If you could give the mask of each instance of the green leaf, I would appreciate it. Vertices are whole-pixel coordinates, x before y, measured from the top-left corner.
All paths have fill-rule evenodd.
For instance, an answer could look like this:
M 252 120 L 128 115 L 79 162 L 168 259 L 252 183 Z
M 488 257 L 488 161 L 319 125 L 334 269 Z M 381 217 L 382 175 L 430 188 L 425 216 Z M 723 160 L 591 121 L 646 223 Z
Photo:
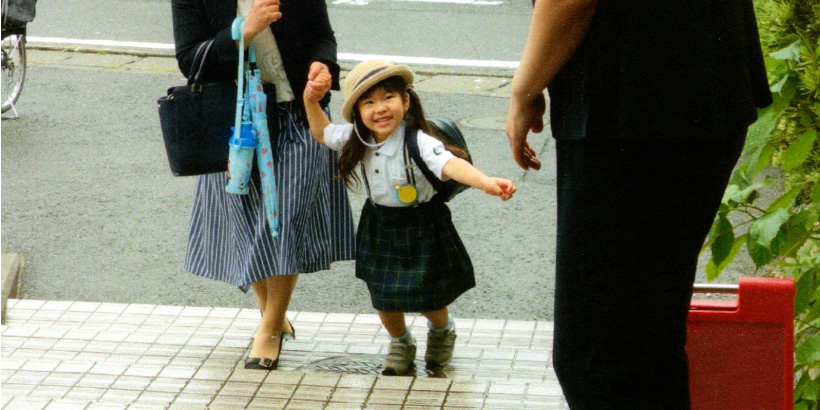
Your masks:
M 796 347 L 795 354 L 795 365 L 805 365 L 813 362 L 820 361 L 820 333 L 809 337 L 803 341 L 801 345 Z
M 750 240 L 762 246 L 771 246 L 772 241 L 778 234 L 782 225 L 788 220 L 789 216 L 788 212 L 782 208 L 762 216 L 756 221 L 753 224 L 749 231 Z
M 820 379 L 815 379 L 808 381 L 802 392 L 801 398 L 809 402 L 813 402 L 817 400 L 818 396 L 818 392 L 820 392 Z
M 732 206 L 739 203 L 752 203 L 757 198 L 755 191 L 760 188 L 769 186 L 778 180 L 774 178 L 769 177 L 745 187 L 741 188 L 736 185 L 730 185 L 725 192 L 722 202 Z
M 722 203 L 728 204 L 729 200 L 737 194 L 741 190 L 739 186 L 735 184 L 732 184 L 728 185 L 724 193 L 724 195 L 722 199 Z
M 754 176 L 760 173 L 760 171 L 771 164 L 771 157 L 777 147 L 773 143 L 768 143 L 762 147 L 758 154 L 755 165 L 754 170 Z
M 789 78 L 789 75 L 784 75 L 778 82 L 774 84 L 770 87 L 770 91 L 774 93 L 780 93 L 782 89 L 785 85 Z
M 772 58 L 779 60 L 785 60 L 800 61 L 800 52 L 803 45 L 802 40 L 798 40 L 783 48 L 769 54 Z
M 749 237 L 747 241 L 747 246 L 751 257 L 756 266 L 760 267 L 768 263 L 776 257 L 778 250 L 777 248 L 778 242 L 773 242 L 780 232 L 782 226 L 789 217 L 787 210 L 780 209 L 761 217 L 753 223 L 749 230 Z
M 811 194 L 811 198 L 812 202 L 816 203 L 820 203 L 820 183 L 817 183 L 814 188 L 813 192 Z
M 795 286 L 796 288 L 794 303 L 795 315 L 797 315 L 801 312 L 809 307 L 812 295 L 818 284 L 816 282 L 814 272 L 809 272 L 802 275 L 802 277 L 797 281 Z
M 767 212 L 773 212 L 780 209 L 786 209 L 790 208 L 794 201 L 794 200 L 801 190 L 801 187 L 793 187 L 793 188 L 779 197 L 768 207 Z
M 790 171 L 801 165 L 809 156 L 812 152 L 817 135 L 817 130 L 813 128 L 810 128 L 794 141 L 786 150 L 783 155 L 782 165 L 783 171 Z
M 820 302 L 814 297 L 812 297 L 813 304 L 810 304 L 808 311 L 805 315 L 804 320 L 809 323 L 813 323 L 816 320 L 820 319 Z
M 766 67 L 769 74 L 769 78 L 774 77 L 770 74 L 777 73 L 783 69 L 787 65 L 786 61 L 773 58 L 768 54 L 764 56 L 764 63 Z
M 758 175 L 763 169 L 771 164 L 772 155 L 777 146 L 771 142 L 752 147 L 748 147 L 748 150 L 742 155 L 740 164 L 737 165 L 730 179 L 730 184 L 734 184 L 740 186 L 746 186 L 756 179 Z
M 758 118 L 754 123 L 750 125 L 747 132 L 747 136 L 744 149 L 746 149 L 760 145 L 766 142 L 768 136 L 775 128 L 778 120 L 785 110 L 785 107 L 775 107 L 773 104 L 768 107 L 763 109 L 758 112 Z
M 735 236 L 734 237 L 733 227 L 725 215 L 720 215 L 715 225 L 714 225 L 716 233 L 715 239 L 711 246 L 712 259 L 716 265 L 720 265 L 726 258 L 729 255 L 733 245 Z
M 707 279 L 708 281 L 712 281 L 717 278 L 720 274 L 734 259 L 746 242 L 748 236 L 744 234 L 738 237 L 735 237 L 731 248 L 729 252 L 720 264 L 721 265 L 716 265 L 712 257 L 710 258 L 705 268 Z

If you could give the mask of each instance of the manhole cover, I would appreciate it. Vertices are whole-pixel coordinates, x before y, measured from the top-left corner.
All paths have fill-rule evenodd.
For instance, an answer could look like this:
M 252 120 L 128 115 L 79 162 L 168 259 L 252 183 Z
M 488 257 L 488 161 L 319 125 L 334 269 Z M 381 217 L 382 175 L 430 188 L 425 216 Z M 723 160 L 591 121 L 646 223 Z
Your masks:
M 351 355 L 334 357 L 316 361 L 300 367 L 295 370 L 307 373 L 310 372 L 375 375 L 381 375 L 383 361 L 383 357 L 371 355 Z M 443 369 L 426 369 L 424 361 L 416 360 L 415 365 L 415 376 L 420 377 L 447 377 Z

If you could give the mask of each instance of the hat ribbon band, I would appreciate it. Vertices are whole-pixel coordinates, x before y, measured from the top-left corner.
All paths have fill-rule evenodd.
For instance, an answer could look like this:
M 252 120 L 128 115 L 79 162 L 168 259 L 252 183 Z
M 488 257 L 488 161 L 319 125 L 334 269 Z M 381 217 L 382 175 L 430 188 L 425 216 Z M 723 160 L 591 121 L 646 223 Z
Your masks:
M 356 87 L 363 83 L 364 81 L 378 73 L 388 68 L 389 67 L 380 67 L 371 71 L 362 78 L 356 83 Z

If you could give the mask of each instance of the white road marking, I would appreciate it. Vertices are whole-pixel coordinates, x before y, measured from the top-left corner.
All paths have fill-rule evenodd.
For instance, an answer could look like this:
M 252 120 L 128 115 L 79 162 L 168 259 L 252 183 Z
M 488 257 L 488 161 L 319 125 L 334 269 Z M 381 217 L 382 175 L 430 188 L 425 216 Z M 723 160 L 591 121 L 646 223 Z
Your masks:
M 394 63 L 407 64 L 441 66 L 449 66 L 483 68 L 514 69 L 518 67 L 518 61 L 482 60 L 403 56 L 345 53 L 338 53 L 338 60 L 343 61 L 361 61 L 375 59 L 386 60 Z M 126 47 L 151 50 L 174 50 L 174 44 L 107 40 L 72 39 L 68 38 L 38 37 L 28 36 L 27 41 L 32 42 L 50 44 L 62 44 L 109 47 Z
M 105 40 L 99 40 L 77 39 L 65 38 L 43 37 L 25 36 L 28 42 L 48 43 L 57 44 L 65 44 L 114 47 L 130 47 L 134 48 L 171 50 L 175 49 L 173 44 L 125 41 Z
M 439 58 L 433 57 L 421 57 L 399 56 L 364 54 L 338 53 L 339 60 L 354 61 L 361 61 L 374 59 L 385 60 L 395 63 L 424 65 L 445 66 L 453 66 L 487 68 L 501 68 L 514 69 L 518 67 L 519 61 L 480 60 Z

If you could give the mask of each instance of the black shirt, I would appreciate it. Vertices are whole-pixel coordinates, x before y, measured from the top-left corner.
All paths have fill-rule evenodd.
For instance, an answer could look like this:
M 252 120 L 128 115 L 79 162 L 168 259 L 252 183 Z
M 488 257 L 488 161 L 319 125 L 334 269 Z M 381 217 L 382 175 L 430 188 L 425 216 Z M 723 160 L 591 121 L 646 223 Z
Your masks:
M 592 135 L 621 138 L 697 137 L 718 137 L 756 121 L 758 108 L 768 106 L 772 101 L 767 79 L 751 0 L 610 0 L 599 2 L 588 33 L 578 50 L 549 86 L 551 117 L 553 136 L 562 139 L 579 139 Z
M 287 78 L 296 98 L 296 103 L 300 106 L 310 64 L 319 60 L 329 66 L 332 77 L 332 89 L 339 90 L 339 69 L 337 62 L 337 44 L 329 20 L 326 4 L 323 0 L 282 0 L 280 7 L 282 18 L 270 25 L 281 55 Z M 196 50 L 202 42 L 215 39 L 214 48 L 209 54 L 204 73 L 204 81 L 224 81 L 236 78 L 238 53 L 235 41 L 231 38 L 231 25 L 237 14 L 237 0 L 172 0 L 172 9 L 176 55 L 181 72 L 188 77 Z M 329 102 L 330 93 L 321 102 L 324 107 Z

